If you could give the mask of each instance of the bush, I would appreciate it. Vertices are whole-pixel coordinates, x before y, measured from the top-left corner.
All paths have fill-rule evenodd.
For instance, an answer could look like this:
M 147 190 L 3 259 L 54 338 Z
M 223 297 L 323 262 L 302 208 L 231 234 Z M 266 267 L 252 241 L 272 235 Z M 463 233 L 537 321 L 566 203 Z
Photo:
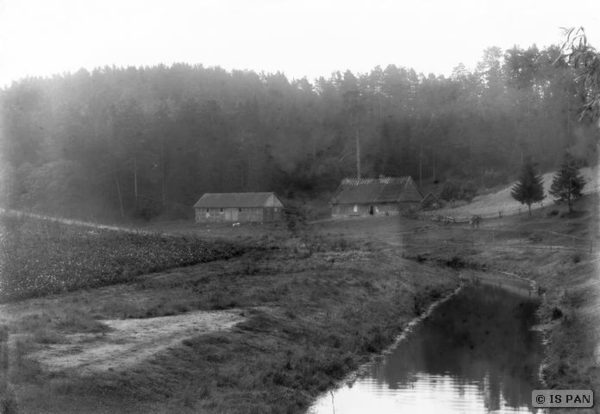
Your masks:
M 461 198 L 466 201 L 471 202 L 473 199 L 477 194 L 477 188 L 474 182 L 472 181 L 467 181 L 461 185 L 461 192 L 462 190 Z
M 440 194 L 440 198 L 444 200 L 451 202 L 460 199 L 460 187 L 455 181 L 449 180 L 444 183 L 442 191 Z
M 300 204 L 288 202 L 284 210 L 284 218 L 288 229 L 291 233 L 295 235 L 300 229 L 306 225 L 307 216 L 307 212 Z
M 477 187 L 473 181 L 460 182 L 460 181 L 449 180 L 444 183 L 442 191 L 440 194 L 440 198 L 447 201 L 453 202 L 457 200 L 464 200 L 470 203 L 477 194 Z

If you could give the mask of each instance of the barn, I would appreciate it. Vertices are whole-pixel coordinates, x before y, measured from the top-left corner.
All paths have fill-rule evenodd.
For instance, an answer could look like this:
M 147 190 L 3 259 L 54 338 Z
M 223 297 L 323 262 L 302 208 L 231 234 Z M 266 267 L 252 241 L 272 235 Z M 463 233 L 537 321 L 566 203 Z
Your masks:
M 283 220 L 284 216 L 283 208 L 283 204 L 279 198 L 272 192 L 248 192 L 246 193 L 206 193 L 198 200 L 194 206 L 196 223 L 217 222 L 266 222 Z
M 356 216 L 369 216 L 396 215 L 410 208 L 418 207 L 423 198 L 421 190 L 410 176 L 396 178 L 392 177 L 384 177 L 377 179 L 343 179 L 331 200 L 332 217 L 337 218 Z

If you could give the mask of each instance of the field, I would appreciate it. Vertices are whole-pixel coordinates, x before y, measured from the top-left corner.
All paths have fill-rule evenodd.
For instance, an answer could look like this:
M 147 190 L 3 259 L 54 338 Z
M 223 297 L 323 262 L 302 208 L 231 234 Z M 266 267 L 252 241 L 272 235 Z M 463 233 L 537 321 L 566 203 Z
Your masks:
M 25 216 L 0 215 L 0 261 L 2 265 L 0 283 L 0 302 L 85 288 L 91 288 L 134 280 L 137 276 L 174 267 L 190 265 L 213 260 L 229 258 L 242 253 L 243 249 L 231 242 L 213 241 L 209 243 L 194 236 L 174 236 L 156 233 L 151 234 L 91 228 Z
M 0 310 L 2 341 L 0 361 L 4 361 L 4 412 L 47 413 L 303 413 L 313 399 L 389 345 L 411 319 L 423 312 L 428 305 L 457 288 L 460 276 L 468 280 L 473 274 L 502 282 L 502 275 L 513 274 L 530 279 L 544 298 L 539 321 L 549 346 L 544 374 L 550 387 L 599 389 L 600 371 L 594 360 L 600 333 L 594 321 L 599 310 L 596 274 L 598 237 L 596 194 L 575 203 L 576 214 L 561 216 L 553 213 L 554 205 L 537 210 L 531 219 L 525 214 L 485 220 L 481 228 L 393 217 L 324 221 L 298 226 L 292 234 L 285 225 L 195 225 L 185 222 L 156 223 L 139 233 L 104 231 L 31 219 L 5 223 L 4 243 L 16 253 L 20 244 L 32 249 L 8 262 L 16 272 L 19 261 L 27 264 L 25 277 L 36 289 L 8 290 Z M 30 257 L 55 265 L 45 269 L 59 269 L 54 277 L 27 262 Z M 75 262 L 79 277 L 70 277 L 69 264 Z
M 455 289 L 459 281 L 455 270 L 420 264 L 402 257 L 400 246 L 385 241 L 399 240 L 403 223 L 388 220 L 373 229 L 387 229 L 387 236 L 380 239 L 370 232 L 352 234 L 352 223 L 329 224 L 317 231 L 306 226 L 293 236 L 286 229 L 255 226 L 196 227 L 193 235 L 172 235 L 173 246 L 181 240 L 207 243 L 211 248 L 237 246 L 227 260 L 199 260 L 204 263 L 126 278 L 126 284 L 117 278 L 70 285 L 76 291 L 47 295 L 52 289 L 36 291 L 37 297 L 4 304 L 0 312 L 3 331 L 7 336 L 2 348 L 9 353 L 5 403 L 21 413 L 55 412 L 60 413 L 142 413 L 165 412 L 286 413 L 303 412 L 312 399 L 387 346 L 410 320 L 424 311 L 429 304 Z M 121 251 L 133 241 L 162 240 L 166 235 L 101 234 L 94 251 Z M 20 229 L 47 224 L 26 222 Z M 122 236 L 127 241 L 119 247 L 113 244 Z M 60 244 L 78 249 L 84 244 L 80 243 Z M 25 240 L 32 232 L 18 235 Z M 73 240 L 64 233 L 61 240 Z M 374 228 L 363 222 L 364 230 Z M 70 229 L 79 235 L 83 229 Z M 225 237 L 234 243 L 218 241 Z

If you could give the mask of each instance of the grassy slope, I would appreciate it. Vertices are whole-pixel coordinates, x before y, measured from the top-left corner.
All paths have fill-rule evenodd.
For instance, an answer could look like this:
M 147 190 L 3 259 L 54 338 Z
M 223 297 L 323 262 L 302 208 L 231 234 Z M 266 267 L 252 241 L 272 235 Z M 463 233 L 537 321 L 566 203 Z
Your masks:
M 416 263 L 402 258 L 399 246 L 391 242 L 400 240 L 398 232 L 404 228 L 396 217 L 374 222 L 356 222 L 356 229 L 346 222 L 313 232 L 313 227 L 294 239 L 267 227 L 220 228 L 218 235 L 236 239 L 231 232 L 241 230 L 240 241 L 264 246 L 240 258 L 202 264 L 137 278 L 126 284 L 29 300 L 7 305 L 1 311 L 9 333 L 25 335 L 16 352 L 23 355 L 49 342 L 62 342 L 68 333 L 85 331 L 102 332 L 102 319 L 171 315 L 197 309 L 238 309 L 250 318 L 233 330 L 195 337 L 128 370 L 121 372 L 103 372 L 82 378 L 73 372 L 50 373 L 26 357 L 16 359 L 12 377 L 20 412 L 93 413 L 211 412 L 218 413 L 285 413 L 303 412 L 311 400 L 375 353 L 388 346 L 406 323 L 433 301 L 455 288 L 458 282 L 455 271 Z M 383 239 L 372 232 L 384 231 Z M 199 233 L 216 228 L 202 227 Z
M 523 212 L 527 211 L 527 206 L 521 204 L 512 198 L 510 194 L 511 190 L 515 183 L 513 183 L 495 192 L 475 197 L 471 203 L 453 208 L 449 207 L 436 211 L 435 214 L 439 214 L 457 217 L 468 217 L 473 214 L 478 214 L 484 216 L 497 216 L 500 210 L 505 215 L 518 213 L 519 209 Z M 587 183 L 584 189 L 584 194 L 589 194 L 598 191 L 598 171 L 590 168 L 584 168 L 580 170 Z M 545 195 L 547 194 L 551 186 L 554 173 L 547 173 L 543 175 Z M 547 198 L 543 203 L 544 207 L 552 204 L 551 198 Z M 542 204 L 533 204 L 532 209 L 540 208 Z

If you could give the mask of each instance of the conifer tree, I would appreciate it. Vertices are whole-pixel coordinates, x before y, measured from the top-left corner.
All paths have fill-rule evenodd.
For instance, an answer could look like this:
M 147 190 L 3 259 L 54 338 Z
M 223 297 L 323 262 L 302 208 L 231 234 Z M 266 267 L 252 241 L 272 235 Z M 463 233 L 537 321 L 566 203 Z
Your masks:
M 582 190 L 586 183 L 584 178 L 580 173 L 575 160 L 570 153 L 566 152 L 562 163 L 559 170 L 553 178 L 553 181 L 549 193 L 558 200 L 567 201 L 569 212 L 572 212 L 572 200 L 582 197 Z
M 545 198 L 542 177 L 536 170 L 536 164 L 531 157 L 527 157 L 524 161 L 519 178 L 517 182 L 511 191 L 511 196 L 522 204 L 527 204 L 529 211 L 529 217 L 531 217 L 531 203 L 540 202 Z

